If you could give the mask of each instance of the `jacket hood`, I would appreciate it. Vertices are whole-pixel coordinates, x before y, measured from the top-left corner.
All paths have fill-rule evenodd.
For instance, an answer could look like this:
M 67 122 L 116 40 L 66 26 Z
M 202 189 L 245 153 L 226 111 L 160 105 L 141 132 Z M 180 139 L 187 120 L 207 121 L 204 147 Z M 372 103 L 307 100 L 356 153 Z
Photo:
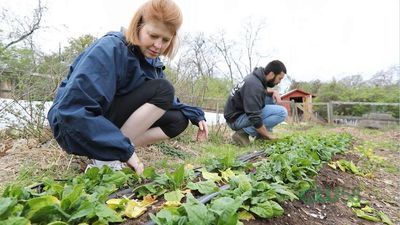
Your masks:
M 128 47 L 132 49 L 132 51 L 136 53 L 139 56 L 140 60 L 143 60 L 147 62 L 147 59 L 146 61 L 145 57 L 141 51 L 139 47 L 140 46 L 133 45 L 135 46 L 129 46 L 128 44 Z M 156 57 L 151 65 L 155 67 L 155 68 L 159 68 L 163 70 L 165 69 L 165 68 L 164 64 L 161 61 L 159 57 Z
M 110 32 L 106 35 L 112 35 L 117 37 L 121 40 L 122 40 L 125 45 L 133 52 L 138 56 L 140 60 L 143 60 L 147 62 L 142 52 L 141 52 L 139 47 L 135 45 L 131 45 L 127 42 L 123 32 Z M 161 61 L 159 57 L 156 57 L 154 61 L 152 66 L 157 67 L 155 68 L 160 68 L 164 71 L 165 67 L 163 63 Z
M 257 77 L 262 83 L 265 89 L 266 88 L 268 87 L 267 85 L 267 81 L 265 77 L 264 68 L 260 67 L 256 67 L 253 72 L 253 75 Z

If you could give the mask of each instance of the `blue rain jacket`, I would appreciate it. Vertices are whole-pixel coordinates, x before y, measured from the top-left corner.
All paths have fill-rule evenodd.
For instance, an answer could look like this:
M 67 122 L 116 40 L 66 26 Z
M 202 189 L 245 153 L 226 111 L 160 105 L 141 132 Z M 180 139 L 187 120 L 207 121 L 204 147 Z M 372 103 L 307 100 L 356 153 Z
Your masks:
M 77 57 L 70 67 L 69 74 L 61 83 L 52 106 L 48 114 L 48 119 L 56 140 L 64 150 L 70 153 L 87 156 L 91 158 L 102 160 L 119 160 L 125 162 L 130 158 L 134 151 L 134 146 L 111 121 L 104 117 L 112 103 L 114 96 L 123 95 L 132 91 L 144 83 L 146 79 L 161 79 L 165 78 L 163 71 L 164 67 L 161 61 L 157 58 L 152 65 L 148 63 L 138 48 L 134 46 L 128 46 L 122 32 L 111 32 L 98 40 Z M 200 108 L 183 104 L 175 97 L 172 109 L 179 109 L 193 124 L 198 125 L 198 121 L 205 120 L 204 113 Z

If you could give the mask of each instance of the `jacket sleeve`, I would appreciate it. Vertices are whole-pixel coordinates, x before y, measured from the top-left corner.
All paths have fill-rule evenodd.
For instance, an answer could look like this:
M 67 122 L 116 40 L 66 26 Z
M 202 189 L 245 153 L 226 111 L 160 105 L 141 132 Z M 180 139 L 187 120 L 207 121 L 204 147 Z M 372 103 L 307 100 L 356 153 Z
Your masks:
M 101 160 L 115 160 L 126 161 L 130 158 L 134 151 L 134 147 L 128 138 L 123 135 L 117 126 L 104 117 L 105 112 L 108 110 L 114 97 L 118 83 L 122 76 L 126 76 L 126 58 L 127 50 L 122 41 L 115 37 L 106 36 L 102 38 L 82 54 L 77 62 L 71 67 L 71 71 L 63 93 L 59 98 L 58 107 L 55 113 L 55 117 L 59 124 L 64 143 L 69 152 L 82 155 Z
M 201 108 L 193 106 L 188 105 L 180 102 L 178 98 L 175 95 L 174 99 L 172 109 L 177 109 L 181 111 L 184 115 L 185 117 L 191 121 L 191 123 L 197 126 L 200 121 L 205 120 L 205 116 L 204 112 Z
M 243 100 L 243 107 L 246 114 L 249 118 L 250 122 L 252 123 L 255 128 L 260 128 L 263 124 L 262 117 L 261 115 L 265 96 L 263 88 L 259 88 L 246 82 L 242 87 L 240 92 L 241 92 Z

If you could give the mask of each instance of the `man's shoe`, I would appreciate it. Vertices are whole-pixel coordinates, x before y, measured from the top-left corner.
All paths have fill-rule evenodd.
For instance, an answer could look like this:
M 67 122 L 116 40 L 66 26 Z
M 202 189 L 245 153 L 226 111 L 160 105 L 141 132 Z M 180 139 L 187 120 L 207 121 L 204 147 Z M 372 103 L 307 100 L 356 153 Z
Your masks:
M 235 132 L 232 136 L 233 141 L 238 145 L 242 146 L 250 144 L 249 135 L 243 130 L 237 130 L 239 131 L 235 131 Z

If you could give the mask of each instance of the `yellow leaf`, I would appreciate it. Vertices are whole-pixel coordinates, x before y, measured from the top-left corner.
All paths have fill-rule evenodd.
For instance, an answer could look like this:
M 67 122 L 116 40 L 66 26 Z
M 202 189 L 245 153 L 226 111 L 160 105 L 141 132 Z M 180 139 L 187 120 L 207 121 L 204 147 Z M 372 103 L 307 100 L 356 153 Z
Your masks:
M 110 208 L 115 210 L 115 208 L 116 210 L 118 206 L 122 206 L 129 200 L 125 199 L 110 199 L 106 201 L 107 206 Z
M 164 207 L 177 207 L 181 205 L 181 202 L 177 201 L 168 201 L 164 203 Z
M 136 218 L 143 214 L 146 210 L 146 207 L 141 207 L 137 201 L 133 200 L 129 200 L 126 205 L 125 212 L 124 211 L 125 216 L 129 217 L 130 218 Z
M 195 167 L 191 164 L 186 164 L 185 167 L 185 169 L 191 170 Z
M 334 169 L 336 169 L 336 162 L 331 162 L 327 164 L 329 166 Z
M 184 194 L 192 193 L 190 192 L 193 190 L 190 189 L 186 189 L 181 192 Z
M 201 170 L 203 178 L 207 180 L 211 180 L 215 182 L 216 182 L 221 180 L 221 176 L 220 178 L 217 173 L 211 173 L 207 171 L 204 168 Z
M 234 172 L 230 170 L 232 169 L 229 168 L 228 169 L 224 171 L 220 171 L 221 173 L 222 179 L 223 179 L 228 182 L 229 182 L 230 178 L 235 176 Z
M 125 215 L 130 218 L 137 218 L 143 214 L 146 210 L 147 208 L 145 207 L 136 206 L 132 207 L 127 207 L 125 210 Z
M 144 200 L 140 202 L 139 205 L 139 206 L 144 207 L 146 207 L 155 203 L 156 202 L 157 202 L 156 198 L 154 198 L 154 197 L 150 195 L 146 195 L 143 199 Z
M 374 178 L 375 177 L 373 173 L 367 173 L 363 175 L 365 176 L 363 177 L 370 178 Z
M 139 206 L 139 203 L 135 200 L 129 200 L 127 203 L 126 207 L 130 206 L 131 207 Z
M 244 220 L 248 221 L 251 220 L 255 220 L 255 217 L 252 215 L 254 214 L 252 214 L 247 211 L 240 211 L 238 214 L 238 219 L 240 220 Z
M 110 199 L 106 201 L 106 204 L 114 204 L 112 205 L 118 204 L 116 205 L 120 204 L 123 199 Z

